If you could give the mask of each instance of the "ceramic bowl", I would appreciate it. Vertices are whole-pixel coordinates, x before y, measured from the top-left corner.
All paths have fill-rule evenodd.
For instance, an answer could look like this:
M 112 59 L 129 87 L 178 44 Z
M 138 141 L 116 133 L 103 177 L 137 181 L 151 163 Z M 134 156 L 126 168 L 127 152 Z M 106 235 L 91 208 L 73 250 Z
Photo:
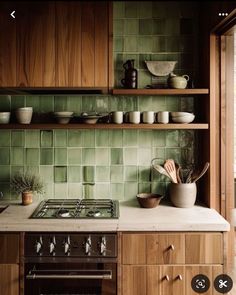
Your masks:
M 63 117 L 69 117 L 73 115 L 73 112 L 67 111 L 62 111 L 58 112 L 54 112 L 54 115 L 58 117 L 60 116 Z
M 16 116 L 18 123 L 23 124 L 30 124 L 32 118 L 33 112 L 33 108 L 31 107 L 24 107 L 16 109 Z
M 8 124 L 10 120 L 10 114 L 12 113 L 8 112 L 0 112 L 0 124 Z
M 176 123 L 191 123 L 195 118 L 196 117 L 192 114 L 189 114 L 189 115 L 174 117 L 172 117 L 172 121 Z
M 193 113 L 187 112 L 170 112 L 170 113 L 173 119 L 173 117 L 185 116 L 192 115 L 193 115 Z
M 147 67 L 150 73 L 155 76 L 166 76 L 170 74 L 174 69 L 177 62 L 178 61 L 145 61 Z
M 145 208 L 153 208 L 158 206 L 160 202 L 163 197 L 164 196 L 158 195 L 160 194 L 146 193 L 141 193 L 136 196 L 139 203 L 140 207 Z
M 55 116 L 56 119 L 59 124 L 68 124 L 73 116 Z

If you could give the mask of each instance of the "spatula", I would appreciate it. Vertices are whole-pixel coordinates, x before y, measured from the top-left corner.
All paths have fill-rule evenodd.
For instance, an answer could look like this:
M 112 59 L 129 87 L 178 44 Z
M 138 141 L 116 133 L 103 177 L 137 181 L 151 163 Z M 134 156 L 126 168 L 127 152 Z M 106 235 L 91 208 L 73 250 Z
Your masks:
M 208 163 L 210 162 L 206 162 L 206 165 L 205 163 L 204 167 L 199 175 L 193 179 L 192 178 L 192 182 L 196 182 L 197 181 L 205 174 L 208 169 L 210 164 Z
M 167 159 L 164 164 L 164 167 L 167 172 L 170 176 L 171 179 L 173 183 L 178 183 L 177 179 L 176 170 L 175 163 L 173 159 Z

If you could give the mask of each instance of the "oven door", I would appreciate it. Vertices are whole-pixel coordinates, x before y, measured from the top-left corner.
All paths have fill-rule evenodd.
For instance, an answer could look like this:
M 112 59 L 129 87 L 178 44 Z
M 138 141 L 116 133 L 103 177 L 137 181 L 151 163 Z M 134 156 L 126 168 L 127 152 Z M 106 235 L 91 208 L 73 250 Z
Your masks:
M 116 267 L 116 263 L 44 263 L 27 263 L 25 267 L 25 295 L 83 295 L 117 295 L 116 275 L 117 271 Z

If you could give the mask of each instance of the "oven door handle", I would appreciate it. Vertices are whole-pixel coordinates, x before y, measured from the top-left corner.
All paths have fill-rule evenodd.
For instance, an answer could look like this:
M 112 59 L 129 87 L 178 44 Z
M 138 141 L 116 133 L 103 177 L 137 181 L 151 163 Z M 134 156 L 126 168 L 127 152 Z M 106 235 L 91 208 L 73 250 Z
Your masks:
M 43 274 L 39 272 L 41 271 L 32 270 L 34 271 L 28 271 L 30 272 L 26 275 L 26 279 L 71 279 L 79 279 L 104 280 L 111 280 L 112 278 L 112 270 L 100 271 L 93 271 L 93 274 L 76 274 L 76 271 L 73 275 L 73 272 L 69 271 L 68 274 L 55 274 L 57 273 Z

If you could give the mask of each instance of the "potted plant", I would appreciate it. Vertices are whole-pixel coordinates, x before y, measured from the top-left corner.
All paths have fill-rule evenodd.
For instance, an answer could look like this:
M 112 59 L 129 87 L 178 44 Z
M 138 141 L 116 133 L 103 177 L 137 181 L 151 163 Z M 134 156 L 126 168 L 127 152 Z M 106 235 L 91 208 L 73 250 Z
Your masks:
M 41 194 L 45 191 L 43 191 L 44 185 L 39 175 L 34 174 L 30 172 L 26 171 L 27 172 L 21 172 L 17 173 L 12 177 L 11 182 L 11 188 L 15 193 L 23 195 L 22 196 L 22 205 L 28 205 L 32 203 L 33 199 L 33 193 L 37 193 Z

